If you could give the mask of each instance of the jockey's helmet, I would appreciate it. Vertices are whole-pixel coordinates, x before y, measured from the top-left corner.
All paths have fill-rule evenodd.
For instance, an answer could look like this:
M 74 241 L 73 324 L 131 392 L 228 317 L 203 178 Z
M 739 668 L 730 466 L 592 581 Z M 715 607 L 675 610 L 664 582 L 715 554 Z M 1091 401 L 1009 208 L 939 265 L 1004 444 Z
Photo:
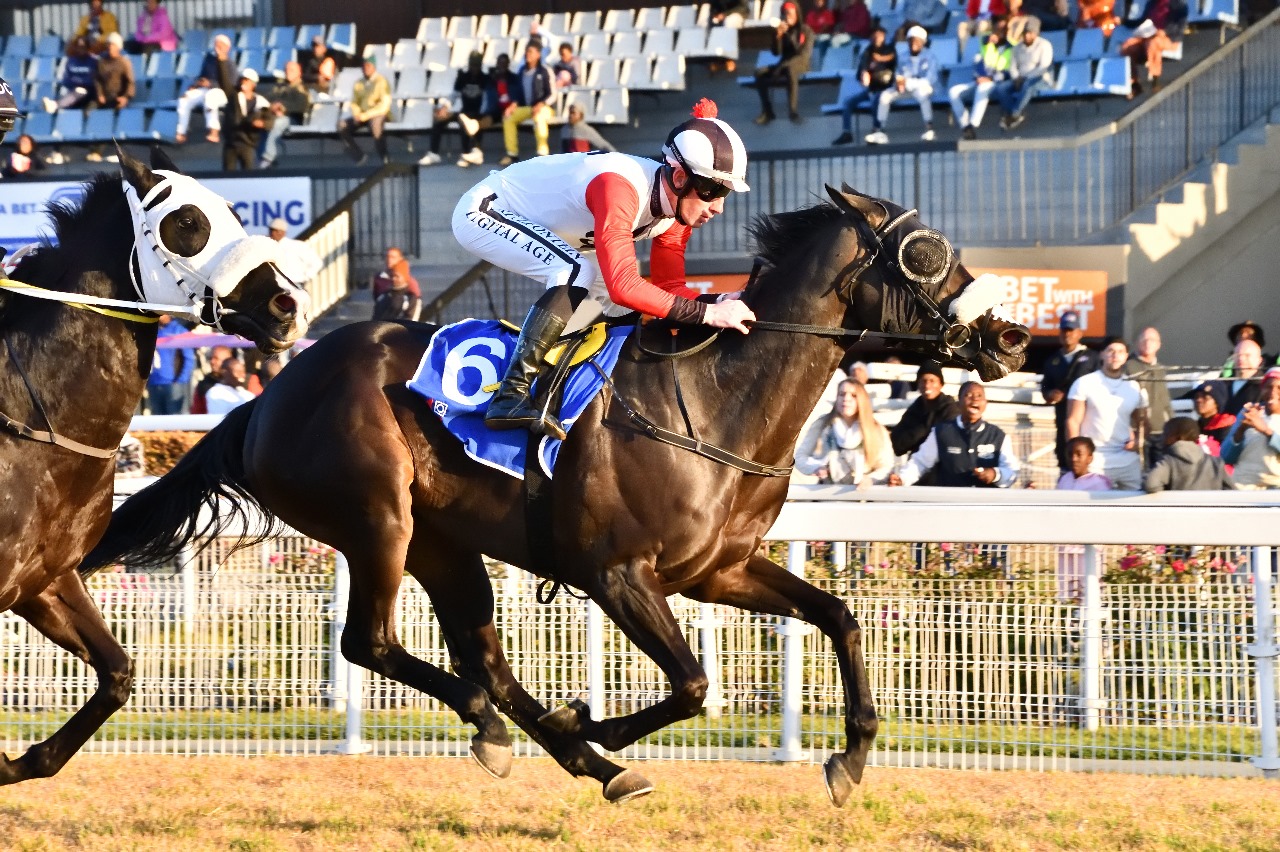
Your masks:
M 20 115 L 13 93 L 8 84 L 0 77 L 0 142 L 4 139 L 5 134 L 13 129 L 17 119 Z
M 695 188 L 703 199 L 708 201 L 707 195 L 723 197 L 730 191 L 746 192 L 750 189 L 745 181 L 747 156 L 742 140 L 729 124 L 717 118 L 718 110 L 714 102 L 704 98 L 693 108 L 693 117 L 674 128 L 670 133 L 663 148 L 663 154 L 668 165 L 681 167 L 692 176 L 702 180 L 692 181 L 703 185 Z

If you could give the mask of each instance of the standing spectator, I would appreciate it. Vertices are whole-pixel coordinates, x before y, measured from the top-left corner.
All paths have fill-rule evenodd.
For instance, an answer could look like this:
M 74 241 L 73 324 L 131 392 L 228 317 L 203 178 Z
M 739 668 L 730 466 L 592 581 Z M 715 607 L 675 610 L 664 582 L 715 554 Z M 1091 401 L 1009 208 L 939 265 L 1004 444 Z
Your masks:
M 1252 490 L 1280 488 L 1280 368 L 1273 368 L 1267 375 L 1261 386 L 1260 401 L 1246 404 L 1223 445 L 1221 455 L 1223 462 L 1234 465 L 1233 474 L 1237 488 Z
M 189 405 L 189 387 L 194 364 L 194 352 L 187 348 L 167 348 L 156 347 L 152 368 L 147 385 L 147 400 L 150 413 L 160 415 L 187 413 Z M 158 335 L 159 340 L 187 333 L 188 329 L 166 313 L 158 318 Z
M 814 40 L 813 51 L 814 57 L 811 63 L 820 69 L 827 50 L 831 45 L 832 37 L 836 30 L 837 20 L 835 12 L 828 5 L 828 0 L 813 0 L 813 7 L 805 14 L 805 23 L 812 32 Z
M 348 154 L 358 165 L 362 165 L 369 159 L 356 143 L 353 137 L 355 130 L 368 126 L 373 137 L 375 149 L 383 165 L 389 161 L 384 133 L 384 126 L 391 107 L 391 89 L 387 80 L 377 70 L 375 55 L 364 56 L 362 64 L 363 77 L 354 84 L 349 117 L 344 118 L 339 126 L 339 135 Z
M 1221 446 L 1236 421 L 1236 417 L 1223 411 L 1228 397 L 1226 386 L 1220 381 L 1208 380 L 1197 386 L 1191 393 L 1198 419 L 1198 425 L 1201 436 L 1200 442 L 1205 451 L 1215 456 L 1220 456 Z
M 1125 373 L 1136 380 L 1145 393 L 1148 401 L 1150 427 L 1153 433 L 1162 430 L 1165 422 L 1173 416 L 1171 400 L 1168 387 L 1166 366 L 1158 362 L 1157 356 L 1162 344 L 1160 333 L 1155 327 L 1146 327 L 1139 333 L 1134 352 L 1125 365 Z
M 1162 431 L 1163 450 L 1160 458 L 1144 478 L 1143 487 L 1146 492 L 1193 490 L 1201 491 L 1234 490 L 1234 484 L 1221 459 L 1203 451 L 1199 443 L 1200 432 L 1195 420 L 1187 417 L 1173 417 L 1166 422 Z
M 881 92 L 878 98 L 872 132 L 866 136 L 865 141 L 870 144 L 886 144 L 890 140 L 883 128 L 893 103 L 902 98 L 911 98 L 916 100 L 921 111 L 925 129 L 921 137 L 925 141 L 932 141 L 935 137 L 932 121 L 932 97 L 938 78 L 938 64 L 932 52 L 925 45 L 928 34 L 922 26 L 916 25 L 907 30 L 908 52 L 902 57 L 898 67 L 894 85 Z
M 906 400 L 911 392 L 911 382 L 901 379 L 888 380 L 890 387 L 890 399 L 895 400 Z M 888 364 L 903 365 L 902 359 L 895 355 L 890 355 L 885 358 L 884 363 Z
M 100 53 L 105 52 L 108 36 L 120 33 L 117 18 L 113 13 L 104 10 L 102 0 L 89 0 L 89 12 L 81 18 L 73 38 L 86 37 L 93 53 Z
M 1012 64 L 1013 48 L 1006 40 L 1006 25 L 1004 17 L 997 17 L 981 51 L 974 57 L 975 81 L 951 85 L 948 94 L 957 125 L 962 128 L 962 137 L 967 140 L 976 139 L 976 130 L 981 124 L 992 91 L 997 84 L 1010 78 Z M 972 101 L 972 113 L 963 103 L 967 95 Z
M 802 473 L 815 476 L 823 483 L 850 484 L 864 488 L 874 484 L 881 484 L 892 470 L 894 455 L 888 433 L 875 417 L 869 397 L 864 386 L 854 380 L 846 380 L 839 385 L 835 405 L 831 412 L 813 423 L 802 438 L 795 457 L 795 465 Z
M 107 52 L 99 58 L 94 74 L 94 100 L 89 102 L 88 108 L 112 109 L 117 112 L 126 106 L 135 95 L 135 82 L 132 64 L 129 58 L 122 53 L 123 37 L 116 31 L 107 36 Z M 85 157 L 92 162 L 102 162 L 101 146 L 95 145 Z
M 1232 354 L 1228 356 L 1221 373 L 1222 377 L 1232 377 L 1234 373 L 1235 358 L 1234 351 L 1241 339 L 1253 339 L 1258 345 L 1260 350 L 1265 350 L 1265 332 L 1260 325 L 1250 320 L 1233 325 L 1228 332 L 1228 337 L 1232 347 Z M 1270 360 L 1270 357 L 1264 354 L 1263 358 L 1264 362 Z
M 1140 490 L 1142 483 L 1142 465 L 1137 449 L 1147 433 L 1147 400 L 1137 383 L 1125 377 L 1124 367 L 1129 355 L 1128 345 L 1121 339 L 1111 337 L 1102 348 L 1100 369 L 1079 378 L 1068 391 L 1067 436 L 1083 435 L 1093 439 L 1097 448 L 1094 469 L 1107 475 L 1119 490 Z
M 268 236 L 279 243 L 285 249 L 287 257 L 282 262 L 281 272 L 294 284 L 301 286 L 316 276 L 323 267 L 323 261 L 307 243 L 287 236 L 288 224 L 283 218 L 277 217 L 271 221 L 268 227 Z
M 410 275 L 410 267 L 401 250 L 393 246 L 386 250 L 386 268 L 373 278 L 372 289 L 375 303 L 372 318 L 376 320 L 416 319 L 421 306 L 421 292 L 418 282 Z
M 252 69 L 245 69 L 240 75 L 239 90 L 229 101 L 226 107 L 226 116 L 223 124 L 227 130 L 223 154 L 223 169 L 229 171 L 237 169 L 252 170 L 257 162 L 257 152 L 262 142 L 263 132 L 271 118 L 270 106 L 265 98 L 255 92 L 259 78 L 257 72 Z
M 160 0 L 145 0 L 145 4 L 137 19 L 134 34 L 126 44 L 126 51 L 132 54 L 141 54 L 147 56 L 156 51 L 173 51 L 177 49 L 178 39 L 166 10 L 160 6 Z
M 215 36 L 212 50 L 203 58 L 199 73 L 192 85 L 178 98 L 175 140 L 179 145 L 185 143 L 191 114 L 197 107 L 204 111 L 207 132 L 206 140 L 217 144 L 220 140 L 220 111 L 237 89 L 239 73 L 231 54 L 231 40 L 226 34 L 221 33 Z
M 311 106 L 311 93 L 303 82 L 301 65 L 294 60 L 286 64 L 284 82 L 277 84 L 272 91 L 270 107 L 272 122 L 259 150 L 258 169 L 275 167 L 279 155 L 281 140 L 291 126 L 302 124 Z
M 872 35 L 872 18 L 864 0 L 848 0 L 840 15 L 839 30 L 852 37 L 862 39 L 869 39 Z
M 484 112 L 484 99 L 490 84 L 490 75 L 482 69 L 482 53 L 473 50 L 468 59 L 468 67 L 457 74 L 450 103 L 437 105 L 431 130 L 429 152 L 418 161 L 422 165 L 433 165 L 441 162 L 440 151 L 444 133 L 452 121 L 458 125 L 462 138 L 462 153 L 457 165 L 464 167 L 483 164 L 483 155 L 478 142 L 478 136 L 484 119 L 484 126 L 491 126 L 494 122 Z
M 1002 429 L 983 420 L 987 402 L 983 385 L 971 380 L 962 385 L 960 391 L 960 417 L 940 423 L 932 430 L 919 449 L 897 472 L 889 475 L 888 485 L 915 485 L 927 471 L 936 470 L 936 485 L 946 487 L 1010 487 L 1016 480 L 1020 465 L 1010 451 L 1008 439 Z
M 1261 348 L 1256 339 L 1242 336 L 1236 345 L 1234 352 L 1228 400 L 1224 409 L 1226 413 L 1238 416 L 1246 404 L 1258 401 L 1260 393 L 1259 377 L 1263 359 Z
M 99 59 L 90 49 L 88 37 L 79 37 L 72 40 L 68 46 L 66 59 L 57 99 L 45 97 L 42 104 L 46 112 L 53 113 L 60 109 L 78 109 L 87 108 L 96 95 L 94 80 Z
M 869 385 L 869 370 L 867 364 L 861 361 L 854 361 L 849 368 L 849 376 L 864 386 Z
M 1070 470 L 1070 461 L 1066 445 L 1068 436 L 1066 430 L 1068 405 L 1066 397 L 1067 392 L 1078 378 L 1098 369 L 1098 355 L 1081 344 L 1084 334 L 1080 314 L 1072 309 L 1062 313 L 1059 324 L 1059 338 L 1062 345 L 1061 350 L 1053 355 L 1046 364 L 1042 375 L 1041 392 L 1045 402 L 1055 406 L 1056 452 L 1060 471 Z
M 965 11 L 966 20 L 960 22 L 957 28 L 957 35 L 963 45 L 970 36 L 985 33 L 993 30 L 995 19 L 1007 16 L 1009 11 L 1005 4 L 1004 0 L 968 0 Z
M 1042 89 L 1051 83 L 1051 75 L 1054 58 L 1052 44 L 1040 36 L 1040 22 L 1036 17 L 1030 17 L 1024 29 L 1022 41 L 1014 47 L 1013 76 L 996 87 L 992 95 L 1006 113 L 999 122 L 1002 129 L 1011 130 L 1021 125 L 1025 119 L 1025 109 L 1033 97 Z
M 1057 490 L 1092 491 L 1108 491 L 1114 487 L 1111 481 L 1105 474 L 1090 472 L 1094 462 L 1096 446 L 1093 440 L 1085 436 L 1077 436 L 1068 440 L 1067 449 L 1070 460 L 1070 469 L 1062 473 L 1057 484 Z
M 809 70 L 814 40 L 813 34 L 807 25 L 801 22 L 797 5 L 789 0 L 782 5 L 782 17 L 774 31 L 771 49 L 778 61 L 774 64 L 756 70 L 754 86 L 757 90 L 762 110 L 755 120 L 757 124 L 767 124 L 775 120 L 775 114 L 771 105 L 770 88 L 776 85 L 786 85 L 788 90 L 788 107 L 791 121 L 798 123 L 802 121 L 798 106 L 799 79 Z
M 585 85 L 585 70 L 582 60 L 574 55 L 572 42 L 563 42 L 559 48 L 559 58 L 552 68 L 556 89 L 579 85 Z
M 574 102 L 569 109 L 567 123 L 561 127 L 561 153 L 568 153 L 596 151 L 616 151 L 615 147 L 610 143 L 585 121 L 585 114 L 581 105 Z
M 841 105 L 842 123 L 842 133 L 831 143 L 836 146 L 853 142 L 852 121 L 854 111 L 867 105 L 874 109 L 881 93 L 895 84 L 897 61 L 897 52 L 893 44 L 887 42 L 887 34 L 884 27 L 877 25 L 871 33 L 871 40 L 859 59 L 857 70 L 859 81 L 865 91 L 856 93 L 846 98 Z
M 919 395 L 908 407 L 890 433 L 894 455 L 901 456 L 916 452 L 936 425 L 940 422 L 958 416 L 956 400 L 943 392 L 944 386 L 943 375 L 939 364 L 929 361 L 918 369 L 916 382 Z
M 9 155 L 3 167 L 3 176 L 7 178 L 34 178 L 45 169 L 45 163 L 39 152 L 34 139 L 31 135 L 23 133 L 19 136 L 15 142 L 13 151 Z
M 518 125 L 526 119 L 532 119 L 537 156 L 549 155 L 549 122 L 552 117 L 551 101 L 556 91 L 552 75 L 542 61 L 542 55 L 538 46 L 531 43 L 525 48 L 525 67 L 519 75 L 519 85 L 512 95 L 514 99 L 504 108 L 503 121 L 505 155 L 498 165 L 509 165 L 519 159 Z
M 226 414 L 236 407 L 255 398 L 255 396 L 246 386 L 247 371 L 244 363 L 235 357 L 228 357 L 223 360 L 220 367 L 220 381 L 211 387 L 206 394 L 206 404 L 209 414 Z
M 304 57 L 298 57 L 302 68 L 302 81 L 307 88 L 322 95 L 328 95 L 337 72 L 336 60 L 329 53 L 323 36 L 317 35 L 312 38 L 311 51 Z
M 264 391 L 284 367 L 285 361 L 279 357 L 273 357 L 263 361 L 258 371 L 259 383 Z

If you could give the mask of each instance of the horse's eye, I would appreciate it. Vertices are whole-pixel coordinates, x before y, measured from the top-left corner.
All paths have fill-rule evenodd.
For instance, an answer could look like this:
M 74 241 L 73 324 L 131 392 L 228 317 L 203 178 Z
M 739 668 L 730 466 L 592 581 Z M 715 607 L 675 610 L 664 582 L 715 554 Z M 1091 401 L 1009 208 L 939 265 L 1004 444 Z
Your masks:
M 179 225 L 184 228 L 189 229 L 194 228 L 195 224 L 194 218 L 189 216 L 179 219 Z

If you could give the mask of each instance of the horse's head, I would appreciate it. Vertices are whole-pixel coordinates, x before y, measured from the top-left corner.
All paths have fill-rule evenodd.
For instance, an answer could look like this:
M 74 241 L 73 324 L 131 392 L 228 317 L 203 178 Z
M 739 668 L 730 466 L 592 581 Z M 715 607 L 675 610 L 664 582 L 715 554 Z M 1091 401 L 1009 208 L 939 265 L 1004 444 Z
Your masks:
M 976 370 L 984 381 L 995 380 L 1022 367 L 1031 337 L 1027 329 L 1009 318 L 999 303 L 1005 287 L 993 276 L 973 277 L 956 258 L 951 244 L 942 233 L 925 227 L 915 212 L 889 202 L 857 193 L 846 185 L 842 190 L 826 187 L 834 203 L 856 222 L 864 252 L 854 275 L 873 288 L 853 288 L 849 297 L 862 316 L 871 305 L 879 307 L 882 330 L 907 333 L 924 332 L 936 335 L 935 340 L 917 343 L 909 340 L 904 344 L 945 361 Z M 907 298 L 891 295 L 895 290 Z
M 182 175 L 158 147 L 152 151 L 152 168 L 119 151 L 125 193 L 134 221 L 137 281 L 147 301 L 155 303 L 175 302 L 189 307 L 188 314 L 218 329 L 250 339 L 266 354 L 287 350 L 307 329 L 308 294 L 280 272 L 280 244 L 264 236 L 249 236 L 228 203 L 190 177 Z

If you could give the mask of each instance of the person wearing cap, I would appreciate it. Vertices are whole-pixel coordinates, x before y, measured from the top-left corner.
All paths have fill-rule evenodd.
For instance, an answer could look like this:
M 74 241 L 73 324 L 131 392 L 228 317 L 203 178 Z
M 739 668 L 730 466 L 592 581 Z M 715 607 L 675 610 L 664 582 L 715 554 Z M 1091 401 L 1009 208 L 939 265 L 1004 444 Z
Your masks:
M 304 122 L 312 101 L 310 90 L 303 84 L 301 64 L 290 60 L 285 67 L 285 80 L 276 84 L 272 90 L 270 99 L 271 123 L 258 152 L 258 168 L 262 169 L 274 167 L 278 160 L 281 140 L 290 127 Z
M 114 14 L 104 9 L 102 0 L 89 0 L 89 12 L 81 18 L 72 38 L 87 37 L 93 53 L 105 53 L 107 45 L 107 40 L 110 35 L 119 33 L 118 21 Z
M 794 122 L 803 121 L 798 109 L 799 82 L 804 73 L 809 70 L 814 39 L 813 31 L 799 19 L 798 8 L 794 2 L 785 2 L 782 6 L 782 16 L 773 33 L 772 52 L 779 59 L 776 63 L 756 70 L 754 83 L 761 103 L 761 113 L 755 120 L 757 124 L 766 124 L 776 119 L 770 97 L 770 87 L 785 84 L 788 88 L 788 103 L 790 120 Z
M 520 83 L 513 95 L 513 100 L 504 107 L 502 120 L 505 151 L 505 156 L 499 161 L 500 165 L 509 165 L 519 158 L 518 126 L 527 119 L 532 121 L 537 156 L 549 155 L 549 123 L 553 116 L 553 102 L 556 92 L 555 82 L 550 70 L 544 63 L 540 46 L 532 41 L 525 47 L 525 64 L 518 76 Z
M 892 446 L 895 456 L 909 455 L 917 451 L 937 424 L 958 415 L 955 398 L 943 392 L 944 382 L 941 366 L 934 361 L 927 361 L 918 368 L 916 382 L 919 394 L 903 413 L 899 421 L 890 431 Z M 929 481 L 920 484 L 933 484 Z
M 117 111 L 126 106 L 135 95 L 135 82 L 132 64 L 129 58 L 123 54 L 123 37 L 117 32 L 112 32 L 106 38 L 107 50 L 99 59 L 94 71 L 94 98 L 86 104 L 86 109 L 111 109 Z M 95 145 L 85 158 L 92 162 L 102 162 L 101 146 Z
M 1192 392 L 1192 398 L 1201 434 L 1201 446 L 1209 453 L 1215 456 L 1220 455 L 1220 447 L 1236 421 L 1236 417 L 1224 411 L 1228 396 L 1227 389 L 1223 382 L 1215 380 L 1206 380 L 1198 385 Z
M 441 163 L 440 151 L 444 133 L 448 127 L 456 124 L 462 137 L 462 153 L 456 165 L 463 167 L 482 164 L 484 160 L 478 137 L 483 119 L 487 119 L 484 109 L 484 100 L 491 81 L 490 75 L 482 67 L 483 55 L 478 51 L 474 51 L 469 55 L 467 68 L 459 71 L 455 79 L 452 95 L 448 103 L 441 102 L 437 105 L 430 133 L 429 152 L 419 160 L 419 164 L 426 166 Z M 483 122 L 485 127 L 493 125 L 492 119 Z
M 204 56 L 199 72 L 192 84 L 178 99 L 175 140 L 179 145 L 186 142 L 190 118 L 195 109 L 201 108 L 205 116 L 207 141 L 216 143 L 220 141 L 220 112 L 237 90 L 240 73 L 231 55 L 232 41 L 224 32 L 214 36 L 213 48 Z
M 323 36 L 317 35 L 312 38 L 311 49 L 305 56 L 299 55 L 298 60 L 302 66 L 302 79 L 307 88 L 322 95 L 328 95 L 333 81 L 337 73 L 337 66 L 334 57 L 330 55 Z
M 1102 350 L 1099 369 L 1080 377 L 1071 385 L 1068 395 L 1067 439 L 1082 435 L 1092 438 L 1097 449 L 1092 470 L 1106 475 L 1118 490 L 1138 491 L 1142 488 L 1142 464 L 1138 451 L 1149 432 L 1146 396 L 1136 382 L 1125 377 L 1124 367 L 1129 355 L 1129 347 L 1123 339 L 1113 337 L 1107 340 Z
M 255 91 L 260 77 L 254 69 L 246 68 L 240 74 L 238 91 L 227 102 L 222 123 L 226 130 L 223 153 L 223 166 L 225 170 L 251 170 L 256 166 L 258 149 L 262 141 L 263 132 L 272 119 L 269 102 Z
M 368 127 L 373 138 L 375 149 L 383 165 L 389 161 L 383 129 L 391 107 L 391 88 L 386 78 L 377 71 L 376 55 L 365 55 L 362 64 L 362 78 L 354 83 L 352 97 L 348 107 L 351 113 L 339 123 L 339 136 L 349 156 L 360 166 L 367 161 L 367 156 L 354 141 L 354 132 L 363 127 Z
M 460 244 L 474 255 L 504 269 L 533 278 L 547 287 L 526 317 L 501 386 L 491 401 L 485 421 L 495 428 L 527 427 L 538 433 L 564 437 L 560 424 L 531 404 L 530 387 L 547 352 L 580 306 L 574 325 L 580 327 L 602 311 L 615 316 L 633 310 L 673 321 L 746 331 L 755 314 L 733 294 L 705 302 L 686 282 L 685 249 L 692 231 L 722 212 L 729 192 L 746 192 L 747 151 L 735 130 L 718 118 L 715 104 L 703 98 L 694 108 L 693 117 L 674 128 L 667 137 L 660 161 L 615 152 L 560 154 L 518 163 L 486 177 L 463 196 L 453 212 L 452 229 Z M 651 238 L 650 281 L 639 275 L 635 242 Z
M 1012 130 L 1021 125 L 1025 119 L 1025 109 L 1033 97 L 1042 89 L 1050 84 L 1054 58 L 1052 44 L 1040 35 L 1040 20 L 1030 15 L 1024 28 L 1022 40 L 1014 47 L 1011 78 L 1000 83 L 993 89 L 992 98 L 1001 106 L 1005 113 L 1000 122 L 1001 129 Z
M 1061 315 L 1059 325 L 1059 338 L 1063 348 L 1050 357 L 1044 367 L 1040 389 L 1045 402 L 1055 406 L 1056 441 L 1055 446 L 1060 472 L 1070 471 L 1070 459 L 1066 448 L 1067 392 L 1079 377 L 1097 370 L 1099 361 L 1097 354 L 1083 345 L 1084 330 L 1080 312 L 1068 309 Z
M 294 284 L 301 286 L 318 274 L 323 267 L 323 260 L 306 242 L 288 237 L 289 226 L 285 219 L 277 217 L 268 224 L 268 236 L 279 243 L 285 251 L 286 256 L 280 268 L 281 272 Z
M 877 100 L 872 132 L 864 138 L 868 144 L 886 144 L 890 140 L 883 128 L 893 103 L 902 98 L 912 98 L 916 100 L 920 108 L 925 128 L 921 138 L 925 141 L 932 141 L 935 137 L 932 122 L 932 96 L 938 80 L 938 64 L 931 50 L 926 47 L 928 34 L 924 27 L 915 24 L 907 32 L 908 52 L 900 57 L 894 84 L 881 92 Z
M 1238 488 L 1251 490 L 1280 488 L 1280 368 L 1273 368 L 1266 373 L 1260 386 L 1258 401 L 1246 404 L 1222 445 L 1221 458 L 1225 463 L 1234 465 L 1233 476 Z

